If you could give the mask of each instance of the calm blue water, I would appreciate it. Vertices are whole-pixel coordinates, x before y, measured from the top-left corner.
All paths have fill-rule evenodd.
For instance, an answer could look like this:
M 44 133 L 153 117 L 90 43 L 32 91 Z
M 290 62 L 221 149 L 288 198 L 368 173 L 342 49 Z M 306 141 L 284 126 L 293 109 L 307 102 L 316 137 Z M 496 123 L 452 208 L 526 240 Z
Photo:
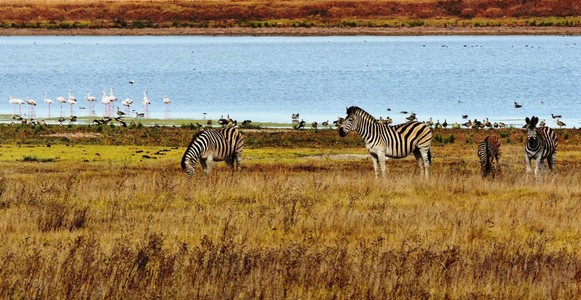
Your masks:
M 47 105 L 42 102 L 45 90 L 54 101 L 59 96 L 68 97 L 69 88 L 80 101 L 74 108 L 74 114 L 80 116 L 89 115 L 88 105 L 85 98 L 89 89 L 97 98 L 95 114 L 104 115 L 104 106 L 101 102 L 101 91 L 114 87 L 120 109 L 122 100 L 129 97 L 136 99 L 132 109 L 143 113 L 143 92 L 146 88 L 151 99 L 150 118 L 194 118 L 215 118 L 228 115 L 234 119 L 263 121 L 290 122 L 291 113 L 299 113 L 306 122 L 332 120 L 345 115 L 345 106 L 358 105 L 376 116 L 391 116 L 397 122 L 402 122 L 405 116 L 400 111 L 415 112 L 420 120 L 463 122 L 460 115 L 467 114 L 472 118 L 521 124 L 526 116 L 537 115 L 551 126 L 556 126 L 550 113 L 561 114 L 568 127 L 581 127 L 581 36 L 476 36 L 384 37 L 190 37 L 118 36 L 99 37 L 75 36 L 35 36 L 30 37 L 0 37 L 0 114 L 11 114 L 19 109 L 8 102 L 9 96 L 25 99 L 29 97 L 37 100 L 36 114 L 38 118 L 47 118 Z M 172 100 L 168 113 L 161 99 L 165 94 Z M 51 108 L 53 117 L 60 115 L 60 106 L 56 102 Z M 515 110 L 513 101 L 522 103 L 523 107 Z M 23 114 L 31 114 L 25 104 L 21 109 Z M 64 115 L 69 115 L 71 109 L 65 104 Z

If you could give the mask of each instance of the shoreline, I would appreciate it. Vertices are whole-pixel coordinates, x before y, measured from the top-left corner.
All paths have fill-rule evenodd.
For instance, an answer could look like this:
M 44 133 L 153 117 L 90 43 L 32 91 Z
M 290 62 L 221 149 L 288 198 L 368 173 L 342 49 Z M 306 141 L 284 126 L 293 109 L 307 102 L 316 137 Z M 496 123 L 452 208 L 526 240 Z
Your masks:
M 133 29 L 111 28 L 85 29 L 38 29 L 24 28 L 20 29 L 8 28 L 0 28 L 0 36 L 34 36 L 59 35 L 73 36 L 77 35 L 98 36 L 128 36 L 147 35 L 160 36 L 183 35 L 220 36 L 357 36 L 361 35 L 378 36 L 396 36 L 463 35 L 576 35 L 581 35 L 581 27 L 537 27 L 523 26 L 515 27 L 511 26 L 489 27 L 451 27 L 453 28 L 418 26 L 420 27 L 367 27 L 345 28 L 335 27 L 327 28 L 317 27 L 305 28 L 301 27 L 267 28 L 234 27 L 216 28 L 153 28 Z

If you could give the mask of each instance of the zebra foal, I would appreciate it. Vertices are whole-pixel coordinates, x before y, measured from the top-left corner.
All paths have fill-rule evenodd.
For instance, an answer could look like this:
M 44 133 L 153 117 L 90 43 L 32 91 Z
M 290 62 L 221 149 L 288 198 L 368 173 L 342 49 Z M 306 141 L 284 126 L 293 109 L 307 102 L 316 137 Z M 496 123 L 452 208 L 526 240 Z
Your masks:
M 431 143 L 432 135 L 431 130 L 427 124 L 413 121 L 398 125 L 388 125 L 379 123 L 374 117 L 359 107 L 353 106 L 347 109 L 347 116 L 339 125 L 339 132 L 340 136 L 344 137 L 351 131 L 356 131 L 363 139 L 372 159 L 374 168 L 375 176 L 378 177 L 378 163 L 383 178 L 386 174 L 385 169 L 385 162 L 386 158 L 403 158 L 413 153 L 418 163 L 420 170 L 424 174 L 426 178 L 429 177 L 429 168 L 431 161 Z
M 195 176 L 195 167 L 198 159 L 205 173 L 209 175 L 214 161 L 225 161 L 228 166 L 234 170 L 234 163 L 236 163 L 236 170 L 241 170 L 241 160 L 244 143 L 244 137 L 236 128 L 230 127 L 231 128 L 205 130 L 195 135 L 185 152 L 182 159 L 181 164 L 182 169 L 190 177 Z
M 501 147 L 501 142 L 499 137 L 495 135 L 491 135 L 486 137 L 485 137 L 483 141 L 479 143 L 477 153 L 479 157 L 481 166 L 481 173 L 482 177 L 492 176 L 493 178 L 500 173 L 500 160 L 501 152 L 500 145 Z
M 534 172 L 535 178 L 537 178 L 539 167 L 543 175 L 544 175 L 546 171 L 544 163 L 544 160 L 547 159 L 548 165 L 554 177 L 556 174 L 555 168 L 557 144 L 557 139 L 555 131 L 548 127 L 542 127 L 536 128 L 539 118 L 534 116 L 531 118 L 526 117 L 525 121 L 527 125 L 528 135 L 527 141 L 525 146 L 526 160 L 526 166 L 527 178 L 532 170 L 532 160 L 536 161 Z

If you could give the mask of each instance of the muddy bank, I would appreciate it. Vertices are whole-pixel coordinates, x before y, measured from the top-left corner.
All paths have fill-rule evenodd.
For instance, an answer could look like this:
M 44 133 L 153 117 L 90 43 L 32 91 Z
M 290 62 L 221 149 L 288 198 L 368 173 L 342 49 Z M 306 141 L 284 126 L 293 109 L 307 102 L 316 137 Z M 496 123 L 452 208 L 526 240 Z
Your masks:
M 0 29 L 0 35 L 6 36 L 29 35 L 93 35 L 97 36 L 112 35 L 197 35 L 220 36 L 353 36 L 358 35 L 391 36 L 438 35 L 581 35 L 581 27 L 515 27 L 501 26 L 499 27 L 455 27 L 451 28 L 437 27 L 413 27 L 367 28 L 363 27 L 357 28 L 321 28 L 317 27 L 305 28 L 254 28 L 240 27 L 218 28 L 160 28 L 126 29 L 115 28 L 103 29 L 61 29 L 57 30 L 37 29 L 20 29 L 6 28 Z

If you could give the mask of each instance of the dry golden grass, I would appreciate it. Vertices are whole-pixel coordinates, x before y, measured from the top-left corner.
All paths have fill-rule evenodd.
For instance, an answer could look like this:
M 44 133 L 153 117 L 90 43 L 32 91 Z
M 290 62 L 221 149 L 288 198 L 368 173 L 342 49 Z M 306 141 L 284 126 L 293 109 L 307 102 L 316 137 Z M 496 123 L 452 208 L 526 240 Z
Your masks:
M 435 143 L 431 179 L 425 180 L 418 177 L 415 160 L 388 160 L 388 178 L 375 180 L 369 158 L 336 155 L 363 152 L 359 146 L 340 148 L 333 142 L 325 146 L 291 149 L 251 146 L 260 144 L 269 145 L 270 133 L 256 132 L 245 152 L 244 171 L 233 175 L 219 164 L 211 177 L 198 176 L 191 182 L 179 171 L 179 148 L 156 160 L 136 161 L 110 155 L 109 163 L 95 162 L 79 163 L 70 158 L 50 163 L 3 161 L 0 179 L 0 276 L 0 298 L 181 298 L 453 298 L 551 298 L 572 299 L 581 296 L 581 187 L 579 139 L 578 131 L 566 131 L 568 139 L 561 139 L 557 158 L 558 175 L 555 181 L 524 180 L 523 149 L 518 129 L 503 138 L 503 174 L 495 180 L 482 180 L 475 149 L 478 142 L 488 131 L 435 131 L 442 137 L 456 136 L 454 143 Z M 327 136 L 310 132 L 300 132 L 285 137 L 306 140 Z M 128 146 L 107 146 L 108 151 Z

